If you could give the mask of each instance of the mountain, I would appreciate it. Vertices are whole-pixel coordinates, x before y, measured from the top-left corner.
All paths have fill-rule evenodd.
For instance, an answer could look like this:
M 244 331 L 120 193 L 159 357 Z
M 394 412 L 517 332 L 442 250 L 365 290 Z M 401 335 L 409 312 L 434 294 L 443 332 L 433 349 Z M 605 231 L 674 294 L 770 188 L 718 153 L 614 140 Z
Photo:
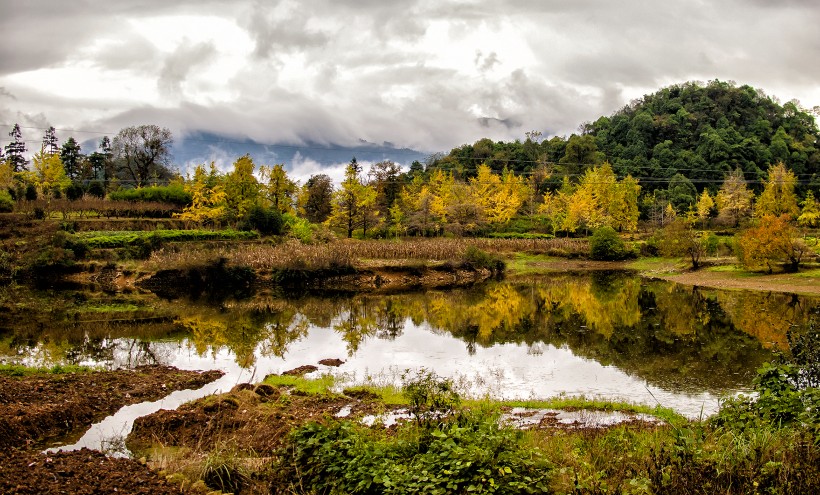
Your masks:
M 639 180 L 645 192 L 667 187 L 674 180 L 686 179 L 698 189 L 719 187 L 727 173 L 739 167 L 743 170 L 746 180 L 755 183 L 765 178 L 770 165 L 782 162 L 796 174 L 799 187 L 820 188 L 820 134 L 815 118 L 793 101 L 780 105 L 777 100 L 750 86 L 718 81 L 706 83 L 689 82 L 668 87 L 636 100 L 613 114 L 581 125 L 580 134 L 541 140 L 539 135 L 531 135 L 523 142 L 495 142 L 485 139 L 458 147 L 434 161 L 433 165 L 463 177 L 474 176 L 477 165 L 485 162 L 497 171 L 507 168 L 519 173 L 528 173 L 543 169 L 551 173 L 545 187 L 559 187 L 564 176 L 574 180 L 592 165 L 609 162 L 620 177 L 631 175 Z
M 222 161 L 224 165 L 229 165 L 238 157 L 248 154 L 252 157 L 257 165 L 283 163 L 289 170 L 303 161 L 313 161 L 323 166 L 349 162 L 354 157 L 363 162 L 376 162 L 388 160 L 407 166 L 415 160 L 424 161 L 430 153 L 404 148 L 397 148 L 390 143 L 376 144 L 363 141 L 358 146 L 339 146 L 310 143 L 298 145 L 260 143 L 250 139 L 239 139 L 206 132 L 194 132 L 175 139 L 172 152 L 174 163 L 178 165 L 208 163 L 213 160 Z

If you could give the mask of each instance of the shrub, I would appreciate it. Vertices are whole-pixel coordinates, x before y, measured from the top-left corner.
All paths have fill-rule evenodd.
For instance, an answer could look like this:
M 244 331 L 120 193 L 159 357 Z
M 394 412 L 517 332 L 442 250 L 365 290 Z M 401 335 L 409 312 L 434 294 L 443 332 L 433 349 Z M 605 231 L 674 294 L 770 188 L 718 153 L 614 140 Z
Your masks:
M 272 208 L 266 208 L 256 205 L 249 210 L 248 219 L 248 225 L 253 229 L 264 235 L 282 235 L 284 223 L 281 213 L 277 210 Z
M 83 187 L 80 183 L 73 182 L 66 188 L 65 193 L 67 199 L 71 201 L 75 201 L 81 198 L 86 193 Z
M 36 187 L 32 184 L 28 184 L 26 187 L 24 195 L 25 199 L 29 201 L 33 201 L 37 199 L 38 195 Z
M 464 264 L 474 269 L 488 269 L 495 272 L 500 272 L 504 270 L 505 266 L 504 261 L 472 245 L 467 247 L 464 256 Z
M 11 195 L 6 191 L 0 189 L 0 212 L 9 212 L 13 211 L 14 205 L 14 201 Z
M 604 226 L 596 230 L 590 240 L 590 255 L 593 260 L 606 260 L 608 261 L 625 259 L 628 254 L 624 243 L 614 229 L 608 226 Z
M 94 181 L 89 184 L 87 191 L 89 195 L 99 198 L 103 198 L 105 195 L 105 189 L 102 183 L 98 181 Z

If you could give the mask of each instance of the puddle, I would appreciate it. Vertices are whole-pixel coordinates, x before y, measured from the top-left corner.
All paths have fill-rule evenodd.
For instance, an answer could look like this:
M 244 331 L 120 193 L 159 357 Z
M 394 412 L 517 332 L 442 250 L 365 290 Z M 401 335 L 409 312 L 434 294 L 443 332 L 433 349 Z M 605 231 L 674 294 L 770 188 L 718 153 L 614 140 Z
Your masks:
M 631 413 L 616 411 L 608 411 L 588 410 L 568 411 L 552 409 L 514 408 L 509 412 L 501 416 L 501 421 L 521 429 L 556 426 L 564 428 L 604 428 L 630 422 L 638 421 L 653 424 L 664 424 L 661 420 L 651 415 L 639 413 Z

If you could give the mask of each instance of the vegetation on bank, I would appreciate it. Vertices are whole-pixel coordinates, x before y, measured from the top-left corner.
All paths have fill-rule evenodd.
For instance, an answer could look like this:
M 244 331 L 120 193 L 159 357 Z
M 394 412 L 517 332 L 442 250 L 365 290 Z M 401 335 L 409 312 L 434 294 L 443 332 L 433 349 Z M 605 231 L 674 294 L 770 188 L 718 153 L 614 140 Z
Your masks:
M 271 376 L 253 390 L 262 401 L 254 407 L 233 394 L 207 399 L 203 410 L 250 408 L 242 413 L 294 419 L 307 402 L 332 407 L 324 415 L 308 414 L 277 436 L 275 451 L 269 456 L 235 441 L 230 430 L 218 429 L 218 438 L 200 437 L 197 445 L 167 443 L 154 451 L 165 470 L 184 465 L 185 475 L 174 480 L 192 482 L 200 476 L 205 488 L 244 493 L 252 486 L 266 485 L 270 493 L 443 493 L 669 494 L 714 493 L 740 494 L 755 493 L 790 494 L 815 493 L 820 487 L 820 419 L 817 415 L 818 355 L 820 334 L 816 325 L 790 338 L 791 352 L 760 368 L 753 395 L 726 400 L 717 416 L 689 421 L 667 410 L 573 398 L 560 398 L 550 401 L 502 402 L 462 397 L 452 382 L 424 370 L 404 375 L 402 388 L 361 386 L 337 392 L 332 375 L 324 375 L 317 380 L 291 376 Z M 589 409 L 648 413 L 664 420 L 660 423 L 633 421 L 607 427 L 551 425 L 519 430 L 505 419 L 510 407 Z M 388 415 L 399 405 L 408 412 L 406 420 L 386 428 L 377 420 L 362 422 L 362 412 L 343 417 L 332 412 L 343 404 Z M 256 435 L 265 436 L 264 429 L 255 428 Z

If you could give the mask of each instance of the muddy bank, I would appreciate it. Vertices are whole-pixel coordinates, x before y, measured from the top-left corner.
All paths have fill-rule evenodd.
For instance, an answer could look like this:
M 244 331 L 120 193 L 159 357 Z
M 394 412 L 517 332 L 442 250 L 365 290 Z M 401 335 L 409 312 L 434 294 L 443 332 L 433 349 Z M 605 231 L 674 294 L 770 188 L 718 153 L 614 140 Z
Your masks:
M 158 495 L 168 494 L 193 493 L 177 484 L 169 482 L 145 465 L 130 459 L 110 458 L 99 452 L 85 449 L 71 452 L 62 452 L 45 454 L 37 451 L 21 451 L 13 450 L 0 450 L 0 493 L 11 495 L 59 494 L 92 495 L 107 493 Z
M 39 374 L 21 377 L 0 375 L 0 450 L 16 447 L 21 448 L 44 448 L 51 441 L 83 430 L 126 405 L 147 401 L 158 400 L 176 390 L 198 388 L 222 376 L 222 372 L 216 371 L 201 372 L 183 371 L 164 366 L 145 366 L 129 371 L 108 371 L 56 374 Z

